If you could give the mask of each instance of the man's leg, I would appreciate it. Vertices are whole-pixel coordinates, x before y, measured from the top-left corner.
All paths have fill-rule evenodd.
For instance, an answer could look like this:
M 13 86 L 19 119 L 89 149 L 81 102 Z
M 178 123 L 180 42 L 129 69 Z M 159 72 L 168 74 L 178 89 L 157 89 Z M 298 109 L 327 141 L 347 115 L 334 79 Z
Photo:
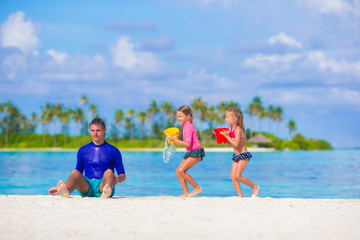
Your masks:
M 101 198 L 108 198 L 111 196 L 113 187 L 115 186 L 114 177 L 115 177 L 114 172 L 110 169 L 109 169 L 104 172 L 103 179 L 102 183 L 100 185 L 100 189 L 99 190 L 101 194 L 102 192 Z
M 88 193 L 89 187 L 89 186 L 84 176 L 79 171 L 75 169 L 71 173 L 69 178 L 64 183 L 60 180 L 57 187 L 58 187 L 58 191 L 61 196 L 65 197 L 69 197 L 70 194 L 76 189 L 78 189 L 81 193 L 86 194 Z

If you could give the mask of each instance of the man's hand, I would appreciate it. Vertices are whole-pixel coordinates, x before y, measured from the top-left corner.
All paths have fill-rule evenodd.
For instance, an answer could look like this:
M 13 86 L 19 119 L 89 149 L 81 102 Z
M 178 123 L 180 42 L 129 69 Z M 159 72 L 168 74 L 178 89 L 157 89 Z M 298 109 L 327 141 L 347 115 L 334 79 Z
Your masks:
M 118 177 L 114 174 L 113 173 L 114 179 L 114 186 L 117 185 L 118 181 Z
M 124 174 L 119 174 L 117 178 L 117 182 L 121 182 L 125 181 L 126 177 L 126 175 Z

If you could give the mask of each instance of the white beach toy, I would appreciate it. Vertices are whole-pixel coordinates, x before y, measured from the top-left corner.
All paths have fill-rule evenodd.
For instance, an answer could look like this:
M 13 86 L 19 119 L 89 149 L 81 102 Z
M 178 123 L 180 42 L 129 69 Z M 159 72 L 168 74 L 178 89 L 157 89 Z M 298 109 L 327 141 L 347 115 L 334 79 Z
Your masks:
M 175 155 L 176 151 L 176 147 L 168 142 L 167 138 L 166 136 L 165 143 L 165 144 L 163 152 L 163 161 L 166 163 L 168 163 L 173 156 Z
M 174 156 L 176 152 L 176 148 L 173 144 L 175 143 L 168 139 L 168 136 L 174 136 L 178 137 L 179 129 L 174 127 L 173 127 L 165 130 L 164 132 L 166 136 L 165 139 L 165 144 L 163 152 L 163 159 L 165 163 L 168 163 L 173 156 Z

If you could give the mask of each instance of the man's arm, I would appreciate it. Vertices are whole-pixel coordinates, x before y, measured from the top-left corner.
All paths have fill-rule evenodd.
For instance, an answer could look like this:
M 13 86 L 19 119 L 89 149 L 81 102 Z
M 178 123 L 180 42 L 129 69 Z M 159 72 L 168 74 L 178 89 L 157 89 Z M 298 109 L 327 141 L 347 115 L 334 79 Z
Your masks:
M 127 179 L 126 178 L 125 172 L 122 160 L 122 156 L 119 150 L 116 147 L 115 154 L 115 160 L 114 158 L 115 168 L 118 175 L 119 176 L 115 177 L 117 179 L 113 179 L 118 183 L 119 182 L 123 182 Z M 115 173 L 114 176 L 116 176 Z
M 126 179 L 126 175 L 124 174 L 119 174 L 117 177 L 118 182 L 124 182 Z

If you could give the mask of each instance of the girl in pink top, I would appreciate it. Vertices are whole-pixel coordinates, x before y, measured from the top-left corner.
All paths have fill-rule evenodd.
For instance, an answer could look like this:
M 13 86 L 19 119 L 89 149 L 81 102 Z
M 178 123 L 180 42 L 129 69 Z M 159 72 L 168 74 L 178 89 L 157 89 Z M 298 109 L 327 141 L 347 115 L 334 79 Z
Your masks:
M 186 147 L 187 153 L 183 156 L 184 159 L 176 170 L 176 174 L 182 187 L 184 193 L 180 197 L 191 197 L 197 195 L 203 190 L 187 172 L 190 169 L 197 163 L 200 162 L 205 155 L 204 150 L 201 146 L 197 135 L 196 130 L 192 124 L 193 117 L 192 112 L 190 106 L 184 105 L 177 109 L 177 118 L 179 122 L 183 125 L 183 141 L 180 140 L 173 136 L 169 136 L 169 139 L 175 143 L 179 144 Z M 188 189 L 187 182 L 193 186 L 194 189 L 190 194 Z
M 260 187 L 252 182 L 247 178 L 242 176 L 247 164 L 252 156 L 252 154 L 247 151 L 246 144 L 246 134 L 244 125 L 243 120 L 243 112 L 238 108 L 234 107 L 230 108 L 226 111 L 226 123 L 231 126 L 230 131 L 224 131 L 220 133 L 227 138 L 229 144 L 233 146 L 234 151 L 232 167 L 230 177 L 237 192 L 239 197 L 243 197 L 239 181 L 249 186 L 253 189 L 252 197 L 258 196 L 257 195 Z

